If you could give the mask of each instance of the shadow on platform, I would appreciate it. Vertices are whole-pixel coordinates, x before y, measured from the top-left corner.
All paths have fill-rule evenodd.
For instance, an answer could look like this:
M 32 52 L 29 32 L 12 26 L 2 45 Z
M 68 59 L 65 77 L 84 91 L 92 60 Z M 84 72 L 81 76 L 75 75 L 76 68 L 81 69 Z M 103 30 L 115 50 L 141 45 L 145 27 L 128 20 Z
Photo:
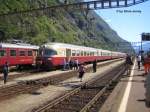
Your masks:
M 146 107 L 149 108 L 150 108 L 150 103 L 147 102 L 146 99 L 139 99 L 136 101 L 140 102 L 144 102 Z
M 121 80 L 121 82 L 134 82 L 141 83 L 145 83 L 145 80 Z
M 43 93 L 35 91 L 30 93 L 30 94 L 35 95 L 39 95 Z
M 144 77 L 145 75 L 145 73 L 137 75 L 129 76 L 131 75 L 123 75 L 122 78 L 131 77 Z

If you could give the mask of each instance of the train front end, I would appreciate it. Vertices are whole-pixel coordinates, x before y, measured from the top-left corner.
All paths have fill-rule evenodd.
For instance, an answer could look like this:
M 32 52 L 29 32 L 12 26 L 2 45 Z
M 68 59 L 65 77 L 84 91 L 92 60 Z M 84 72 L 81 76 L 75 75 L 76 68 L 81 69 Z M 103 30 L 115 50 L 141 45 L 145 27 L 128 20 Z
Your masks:
M 46 45 L 42 46 L 39 50 L 38 57 L 37 55 L 36 63 L 37 67 L 42 69 L 49 70 L 53 69 L 58 66 L 60 65 L 60 61 L 58 61 L 59 59 L 57 55 L 58 55 L 56 48 L 55 48 L 51 45 Z

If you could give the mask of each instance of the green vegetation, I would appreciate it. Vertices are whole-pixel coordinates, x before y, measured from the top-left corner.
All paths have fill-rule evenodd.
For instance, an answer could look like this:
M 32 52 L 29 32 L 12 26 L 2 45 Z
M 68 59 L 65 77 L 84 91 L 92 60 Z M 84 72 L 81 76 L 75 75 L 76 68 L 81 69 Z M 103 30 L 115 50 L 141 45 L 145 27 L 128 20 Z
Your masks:
M 73 9 L 69 9 L 69 10 L 61 8 L 56 8 L 58 9 L 47 10 L 47 14 L 39 11 L 35 13 L 25 14 L 17 14 L 5 16 L 0 16 L 0 41 L 6 42 L 7 41 L 11 39 L 20 39 L 25 41 L 26 42 L 38 45 L 40 45 L 47 42 L 60 42 L 69 43 L 88 46 L 112 50 L 117 50 L 117 46 L 114 45 L 114 43 L 119 42 L 126 42 L 117 35 L 117 33 L 110 28 L 93 10 L 89 12 L 87 17 L 85 16 L 85 12 L 81 11 L 74 11 Z M 0 14 L 8 13 L 16 11 L 22 11 L 31 9 L 35 9 L 39 7 L 48 6 L 59 4 L 58 0 L 0 0 Z M 71 3 L 75 0 L 70 0 Z

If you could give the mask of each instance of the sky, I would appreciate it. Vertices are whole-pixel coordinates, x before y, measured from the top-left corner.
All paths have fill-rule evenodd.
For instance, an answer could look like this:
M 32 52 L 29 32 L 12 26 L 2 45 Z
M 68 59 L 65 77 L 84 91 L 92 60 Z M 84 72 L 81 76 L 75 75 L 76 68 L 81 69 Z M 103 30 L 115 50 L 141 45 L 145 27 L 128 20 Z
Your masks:
M 106 9 L 96 10 L 96 11 L 109 25 L 112 29 L 116 31 L 120 37 L 130 42 L 140 42 L 141 40 L 141 33 L 146 32 L 146 33 L 150 33 L 150 0 L 149 1 L 139 4 L 130 7 L 122 8 Z M 124 11 L 127 10 L 128 10 L 128 12 Z M 134 12 L 135 11 L 137 12 Z

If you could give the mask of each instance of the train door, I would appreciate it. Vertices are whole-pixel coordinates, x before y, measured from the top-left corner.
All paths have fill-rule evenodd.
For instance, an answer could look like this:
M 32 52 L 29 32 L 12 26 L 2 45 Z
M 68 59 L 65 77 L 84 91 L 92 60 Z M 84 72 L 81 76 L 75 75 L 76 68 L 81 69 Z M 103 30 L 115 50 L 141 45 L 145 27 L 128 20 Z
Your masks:
M 36 64 L 36 59 L 38 50 L 37 52 L 37 50 L 33 50 L 32 54 L 33 52 L 32 57 L 33 55 L 33 64 Z
M 7 50 L 5 48 L 1 48 L 3 49 L 0 49 L 0 67 L 2 67 L 5 63 L 7 60 Z
M 69 61 L 71 56 L 71 49 L 66 49 L 66 55 L 67 61 Z
M 17 58 L 17 54 L 16 49 L 12 48 L 10 48 L 9 51 L 9 61 L 10 65 L 14 65 L 18 64 Z

